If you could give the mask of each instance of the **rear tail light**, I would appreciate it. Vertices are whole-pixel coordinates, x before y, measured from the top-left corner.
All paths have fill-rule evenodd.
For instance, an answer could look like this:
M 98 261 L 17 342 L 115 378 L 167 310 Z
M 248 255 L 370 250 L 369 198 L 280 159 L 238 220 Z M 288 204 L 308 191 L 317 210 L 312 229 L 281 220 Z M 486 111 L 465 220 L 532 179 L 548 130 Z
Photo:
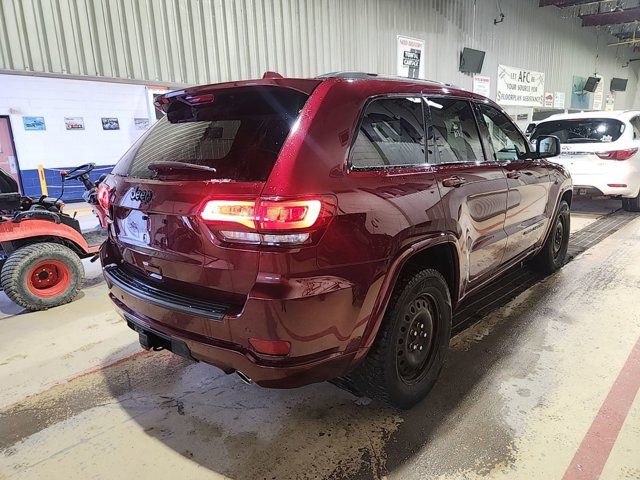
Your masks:
M 100 205 L 107 213 L 110 207 L 110 190 L 108 186 L 102 183 L 97 187 L 97 200 Z
M 273 200 L 260 198 L 254 201 L 244 200 L 211 200 L 206 202 L 200 213 L 200 217 L 206 222 L 216 227 L 216 230 L 223 240 L 234 243 L 242 243 L 276 245 L 298 245 L 312 242 L 333 215 L 335 203 L 332 199 L 325 197 L 314 198 Z
M 604 159 L 616 160 L 621 161 L 626 160 L 633 156 L 638 150 L 638 148 L 630 148 L 632 149 L 617 150 L 605 152 L 597 153 L 596 154 L 599 158 Z

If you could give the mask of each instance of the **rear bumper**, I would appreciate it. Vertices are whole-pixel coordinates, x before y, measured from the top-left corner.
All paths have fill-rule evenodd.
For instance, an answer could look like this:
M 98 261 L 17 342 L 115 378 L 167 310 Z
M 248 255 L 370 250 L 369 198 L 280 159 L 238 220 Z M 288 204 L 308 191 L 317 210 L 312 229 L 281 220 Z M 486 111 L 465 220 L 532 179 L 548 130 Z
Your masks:
M 214 306 L 210 315 L 185 308 L 184 302 L 167 303 L 168 299 L 127 287 L 108 267 L 104 272 L 111 299 L 135 331 L 156 335 L 165 340 L 163 347 L 174 351 L 173 344 L 182 345 L 178 354 L 211 364 L 228 373 L 239 371 L 259 385 L 266 387 L 289 388 L 329 380 L 347 373 L 354 365 L 354 359 L 359 358 L 361 338 L 367 322 L 357 322 L 362 309 L 354 304 L 354 285 L 344 281 L 327 281 L 328 287 L 312 295 L 288 291 L 288 296 L 266 298 L 264 291 L 250 294 L 241 312 L 224 313 L 223 306 Z M 249 338 L 288 341 L 292 347 L 288 356 L 271 356 L 258 353 L 249 345 Z M 321 281 L 316 279 L 314 284 L 316 288 Z
M 324 381 L 330 380 L 349 371 L 357 352 L 334 354 L 323 358 L 307 361 L 274 360 L 270 361 L 256 357 L 252 352 L 239 346 L 177 330 L 133 312 L 123 303 L 116 298 L 116 294 L 111 292 L 110 296 L 115 305 L 120 309 L 130 328 L 147 338 L 158 337 L 164 343 L 159 345 L 149 344 L 144 347 L 161 346 L 180 356 L 214 365 L 228 374 L 238 371 L 260 386 L 272 388 L 293 388 Z
M 572 174 L 573 188 L 575 192 L 580 193 L 583 191 L 588 195 L 595 196 L 611 196 L 634 197 L 638 195 L 640 188 L 640 177 L 628 175 L 590 175 Z M 627 185 L 623 187 L 609 185 Z

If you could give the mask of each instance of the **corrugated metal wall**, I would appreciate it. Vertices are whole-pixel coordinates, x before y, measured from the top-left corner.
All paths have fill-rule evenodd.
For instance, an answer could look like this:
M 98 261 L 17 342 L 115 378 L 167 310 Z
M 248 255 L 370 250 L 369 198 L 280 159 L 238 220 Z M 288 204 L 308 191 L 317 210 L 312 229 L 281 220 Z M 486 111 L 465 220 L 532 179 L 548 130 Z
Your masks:
M 403 34 L 427 40 L 427 77 L 471 88 L 471 77 L 458 72 L 458 55 L 464 45 L 487 51 L 483 73 L 493 76 L 492 90 L 495 95 L 495 79 L 498 63 L 546 72 L 546 91 L 565 91 L 569 99 L 572 75 L 586 76 L 596 71 L 604 76 L 607 85 L 611 76 L 630 77 L 629 88 L 633 93 L 621 96 L 615 106 L 633 102 L 637 78 L 631 68 L 622 69 L 629 48 L 605 46 L 612 38 L 593 29 L 581 29 L 578 19 L 560 19 L 560 10 L 553 7 L 538 8 L 538 0 L 500 0 L 506 17 L 503 23 L 493 25 L 498 13 L 496 0 L 0 0 L 0 69 L 183 84 L 195 84 L 258 77 L 266 70 L 275 70 L 287 76 L 307 76 L 335 70 L 358 70 L 395 74 L 396 35 Z

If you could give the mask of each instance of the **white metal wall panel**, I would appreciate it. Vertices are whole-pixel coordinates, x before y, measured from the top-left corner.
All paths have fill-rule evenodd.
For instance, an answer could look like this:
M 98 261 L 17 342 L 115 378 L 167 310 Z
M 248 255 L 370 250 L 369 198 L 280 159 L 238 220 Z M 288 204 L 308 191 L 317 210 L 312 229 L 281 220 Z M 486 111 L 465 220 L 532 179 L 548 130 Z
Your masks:
M 616 107 L 628 106 L 634 101 L 638 75 L 630 68 L 621 68 L 628 56 L 628 47 L 606 47 L 612 38 L 594 29 L 583 29 L 578 19 L 562 19 L 558 8 L 538 8 L 538 0 L 500 0 L 506 17 L 503 23 L 493 25 L 498 13 L 496 0 L 0 0 L 0 70 L 114 78 L 174 84 L 197 84 L 258 77 L 266 70 L 275 70 L 287 76 L 308 76 L 335 70 L 358 70 L 395 74 L 396 35 L 403 34 L 427 40 L 426 70 L 427 78 L 451 82 L 470 89 L 472 77 L 458 72 L 458 56 L 464 45 L 487 51 L 483 73 L 491 76 L 493 96 L 498 63 L 545 72 L 547 91 L 565 91 L 569 102 L 572 75 L 588 76 L 596 71 L 605 77 L 606 87 L 612 76 L 628 77 L 630 94 L 617 94 Z

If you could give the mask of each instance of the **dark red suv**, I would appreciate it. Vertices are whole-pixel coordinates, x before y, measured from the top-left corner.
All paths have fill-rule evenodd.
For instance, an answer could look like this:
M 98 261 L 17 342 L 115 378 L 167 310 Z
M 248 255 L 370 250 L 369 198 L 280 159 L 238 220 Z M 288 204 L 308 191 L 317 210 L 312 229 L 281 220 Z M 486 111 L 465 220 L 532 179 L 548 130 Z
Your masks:
M 571 181 L 565 169 L 544 160 L 560 151 L 556 137 L 539 138 L 535 153 L 519 130 L 497 105 L 483 97 L 444 84 L 355 73 L 342 73 L 307 79 L 267 78 L 189 88 L 160 96 L 156 104 L 167 114 L 126 153 L 103 184 L 99 197 L 111 216 L 110 236 L 100 252 L 110 296 L 146 348 L 163 349 L 209 363 L 266 387 L 291 387 L 345 377 L 356 388 L 401 407 L 411 406 L 429 392 L 442 367 L 452 331 L 452 312 L 465 296 L 529 257 L 544 270 L 552 271 L 564 264 L 569 236 Z

